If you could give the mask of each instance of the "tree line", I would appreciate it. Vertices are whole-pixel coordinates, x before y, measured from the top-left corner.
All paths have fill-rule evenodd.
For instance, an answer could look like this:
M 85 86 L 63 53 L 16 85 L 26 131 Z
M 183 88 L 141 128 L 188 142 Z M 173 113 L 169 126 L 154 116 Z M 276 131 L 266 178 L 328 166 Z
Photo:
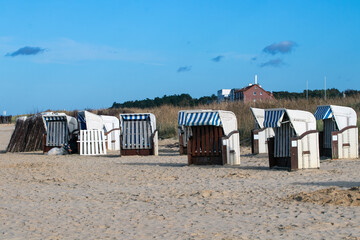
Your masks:
M 176 94 L 172 95 L 165 95 L 162 97 L 156 97 L 152 99 L 147 98 L 143 100 L 127 101 L 122 103 L 118 103 L 114 102 L 111 108 L 149 108 L 158 107 L 164 105 L 169 105 L 183 107 L 191 107 L 199 105 L 203 105 L 211 103 L 217 101 L 217 96 L 213 94 L 214 95 L 209 96 L 205 96 L 198 98 L 194 98 L 187 94 Z M 309 98 L 325 98 L 325 90 L 308 90 L 308 92 L 305 90 L 302 92 L 275 91 L 274 90 L 273 95 L 276 99 L 299 99 L 308 97 Z M 356 90 L 347 90 L 342 92 L 335 88 L 327 89 L 326 98 L 335 98 L 351 96 L 360 94 L 360 91 Z
M 169 105 L 182 107 L 193 106 L 208 104 L 212 102 L 217 100 L 217 98 L 214 94 L 210 96 L 205 96 L 198 98 L 194 98 L 192 97 L 188 94 L 182 94 L 178 95 L 174 94 L 176 95 L 171 95 L 169 96 L 165 95 L 162 97 L 157 97 L 153 99 L 151 99 L 147 98 L 143 100 L 127 101 L 123 103 L 118 103 L 114 102 L 111 108 L 147 108 L 158 107 L 164 105 Z

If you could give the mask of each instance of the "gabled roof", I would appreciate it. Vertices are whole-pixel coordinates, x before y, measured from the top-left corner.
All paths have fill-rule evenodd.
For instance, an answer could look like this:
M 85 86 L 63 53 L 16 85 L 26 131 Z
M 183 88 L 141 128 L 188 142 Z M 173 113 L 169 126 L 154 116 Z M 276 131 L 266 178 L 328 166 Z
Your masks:
M 245 92 L 249 90 L 251 88 L 255 86 L 262 90 L 271 96 L 273 96 L 271 92 L 265 90 L 258 84 L 252 84 L 254 85 L 247 86 L 243 88 L 239 89 L 234 89 L 234 92 Z

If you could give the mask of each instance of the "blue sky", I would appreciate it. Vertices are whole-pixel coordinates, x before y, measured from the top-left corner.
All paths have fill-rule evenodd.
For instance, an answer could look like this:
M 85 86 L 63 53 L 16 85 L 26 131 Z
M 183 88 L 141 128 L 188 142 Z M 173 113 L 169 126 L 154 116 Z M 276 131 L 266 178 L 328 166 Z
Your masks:
M 5 110 L 10 114 L 31 113 L 48 109 L 61 110 L 110 107 L 114 101 L 120 102 L 174 94 L 188 93 L 195 97 L 214 94 L 220 88 L 240 88 L 252 82 L 256 73 L 261 86 L 270 91 L 303 91 L 308 80 L 310 90 L 323 88 L 326 75 L 328 88 L 349 89 L 360 89 L 360 1 L 261 1 L 219 1 L 169 1 L 35 1 L 0 1 L 0 115 Z

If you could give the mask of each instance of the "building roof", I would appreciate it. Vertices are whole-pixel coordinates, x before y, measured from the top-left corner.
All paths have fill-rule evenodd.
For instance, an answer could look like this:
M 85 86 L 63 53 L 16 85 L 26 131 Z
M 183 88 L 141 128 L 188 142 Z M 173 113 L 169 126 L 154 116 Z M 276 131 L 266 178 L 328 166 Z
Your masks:
M 261 89 L 265 92 L 271 96 L 272 96 L 274 95 L 270 92 L 265 90 L 258 84 L 254 84 L 250 85 L 240 89 L 234 89 L 234 92 L 245 92 L 249 90 L 251 88 L 255 86 L 256 86 Z

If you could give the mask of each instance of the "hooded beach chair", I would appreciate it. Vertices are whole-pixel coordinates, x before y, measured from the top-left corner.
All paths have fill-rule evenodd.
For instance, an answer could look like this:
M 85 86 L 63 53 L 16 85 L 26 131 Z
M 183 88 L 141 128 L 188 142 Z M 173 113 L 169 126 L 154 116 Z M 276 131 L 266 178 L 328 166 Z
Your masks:
M 268 153 L 268 145 L 267 141 L 269 137 L 273 137 L 274 135 L 274 130 L 271 128 L 265 128 L 263 124 L 265 116 L 265 111 L 264 109 L 254 108 L 250 108 L 251 111 L 253 115 L 255 121 L 255 125 L 251 132 L 251 138 L 252 154 L 255 154 Z
M 80 128 L 78 145 L 80 150 L 80 155 L 103 155 L 107 154 L 106 147 L 106 141 L 104 131 L 104 125 L 103 120 L 100 116 L 87 111 L 78 111 L 78 116 L 79 128 Z
M 358 138 L 357 115 L 355 111 L 351 108 L 347 107 L 331 105 L 324 106 L 318 106 L 316 111 L 314 115 L 317 120 L 323 120 L 323 130 L 320 134 L 320 152 L 321 156 L 325 156 L 332 157 L 332 159 L 345 158 L 358 158 Z
M 41 114 L 37 114 L 29 117 L 23 116 L 25 117 L 20 117 L 16 119 L 15 129 L 14 130 L 6 150 L 8 152 L 25 152 L 38 151 L 43 150 L 43 137 L 46 132 L 42 116 Z
M 270 168 L 277 167 L 285 168 L 292 170 L 311 168 L 320 168 L 320 163 L 318 133 L 316 129 L 316 119 L 310 112 L 297 110 L 281 109 L 265 109 L 264 127 L 274 129 L 274 137 L 268 138 L 268 146 L 269 162 Z
M 42 115 L 46 131 L 43 138 L 43 152 L 47 152 L 51 149 L 55 147 L 60 147 L 63 145 L 68 144 L 71 138 L 74 131 L 78 129 L 78 124 L 76 118 L 68 116 L 64 113 L 46 113 Z
M 187 144 L 188 160 L 188 165 L 195 164 L 199 165 L 212 164 L 217 164 L 222 165 L 226 164 L 233 165 L 240 165 L 240 152 L 239 133 L 237 127 L 237 122 L 235 114 L 229 111 L 211 110 L 198 110 L 186 113 L 184 126 L 189 128 L 189 139 Z
M 156 119 L 154 114 L 150 113 L 136 113 L 134 114 L 120 114 L 120 121 L 121 135 L 120 139 L 121 151 L 121 155 L 158 155 L 158 132 L 156 128 Z
M 108 150 L 116 150 L 116 151 L 120 150 L 120 129 L 119 120 L 118 118 L 114 116 L 100 115 L 103 121 L 103 127 L 106 140 L 106 145 Z
M 0 116 L 0 124 L 10 124 L 12 119 L 12 118 L 11 114 L 10 116 Z
M 208 111 L 212 111 L 210 110 L 182 110 L 178 112 L 178 129 L 179 147 L 179 151 L 181 155 L 183 154 L 187 154 L 187 143 L 189 139 L 190 127 L 186 126 L 185 127 L 186 114 L 191 112 Z

